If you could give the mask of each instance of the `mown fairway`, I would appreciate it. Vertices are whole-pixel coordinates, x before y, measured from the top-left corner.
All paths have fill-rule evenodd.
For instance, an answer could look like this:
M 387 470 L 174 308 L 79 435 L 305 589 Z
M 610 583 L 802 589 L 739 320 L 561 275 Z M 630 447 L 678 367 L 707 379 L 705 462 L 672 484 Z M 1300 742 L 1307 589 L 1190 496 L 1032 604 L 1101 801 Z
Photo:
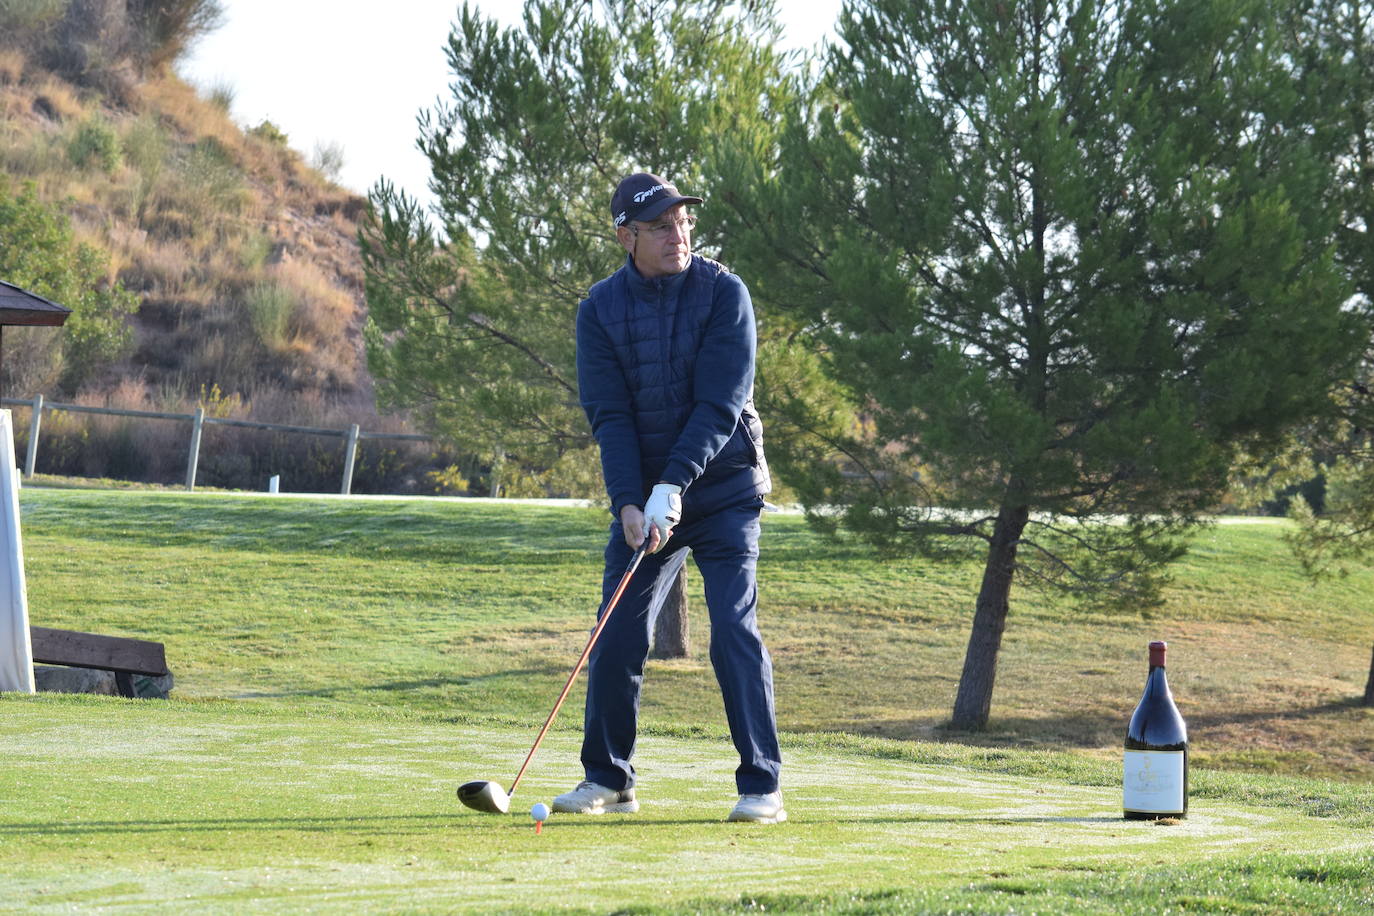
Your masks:
M 1370 575 L 1314 587 L 1301 581 L 1272 524 L 1223 525 L 1202 535 L 1165 608 L 1146 615 L 1084 615 L 1053 600 L 1017 593 L 989 733 L 973 737 L 942 732 L 958 673 L 977 571 L 875 561 L 860 547 L 822 542 L 795 517 L 768 516 L 764 539 L 762 623 L 775 657 L 791 821 L 773 828 L 726 825 L 733 763 L 706 654 L 705 614 L 695 613 L 692 658 L 651 664 L 644 700 L 640 816 L 552 820 L 538 837 L 524 811 L 575 783 L 581 692 L 576 692 L 517 795 L 515 817 L 479 815 L 458 807 L 452 789 L 470 778 L 508 783 L 584 642 L 596 601 L 605 516 L 599 510 L 417 501 L 363 501 L 25 489 L 22 497 L 32 623 L 162 639 L 178 681 L 172 703 L 85 697 L 0 697 L 7 764 L 0 772 L 0 911 L 139 910 L 382 911 L 810 909 L 816 911 L 1153 912 L 1166 907 L 1256 912 L 1369 911 L 1374 901 L 1374 715 L 1355 703 L 1368 668 Z M 1119 816 L 1119 736 L 1144 680 L 1144 644 L 1152 637 L 1171 641 L 1171 679 L 1196 747 L 1190 819 L 1174 826 L 1123 823 Z

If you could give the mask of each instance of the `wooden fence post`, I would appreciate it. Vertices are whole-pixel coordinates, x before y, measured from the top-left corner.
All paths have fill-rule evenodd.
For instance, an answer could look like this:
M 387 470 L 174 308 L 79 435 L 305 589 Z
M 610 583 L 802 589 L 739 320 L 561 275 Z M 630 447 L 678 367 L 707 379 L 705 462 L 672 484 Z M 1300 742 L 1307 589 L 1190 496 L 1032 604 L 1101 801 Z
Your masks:
M 351 425 L 348 431 L 345 455 L 345 461 L 341 491 L 341 495 L 351 495 L 351 484 L 354 473 L 356 455 L 360 433 L 360 427 L 356 423 Z
M 341 494 L 350 495 L 360 442 L 364 439 L 388 439 L 412 441 L 432 441 L 430 436 L 414 434 L 373 433 L 363 432 L 357 423 L 347 429 L 306 427 L 206 416 L 204 407 L 198 407 L 193 414 L 97 407 L 61 402 L 47 402 L 42 394 L 33 397 L 31 424 L 25 473 L 31 477 L 35 472 L 37 445 L 40 437 L 42 410 L 113 416 L 120 416 L 167 420 L 179 422 L 192 421 L 192 432 L 187 461 L 186 490 L 195 488 L 204 426 L 210 424 L 328 437 L 345 437 L 347 450 Z M 15 399 L 0 399 L 23 407 L 31 402 Z M 13 456 L 17 472 L 18 454 Z
M 188 457 L 186 487 L 188 491 L 194 490 L 198 466 L 198 460 L 205 414 L 204 407 L 197 407 L 193 419 L 192 433 Z
M 30 478 L 34 477 L 36 461 L 37 447 L 41 423 L 41 416 L 44 399 L 42 394 L 36 394 L 33 400 L 30 431 L 27 448 L 24 477 Z

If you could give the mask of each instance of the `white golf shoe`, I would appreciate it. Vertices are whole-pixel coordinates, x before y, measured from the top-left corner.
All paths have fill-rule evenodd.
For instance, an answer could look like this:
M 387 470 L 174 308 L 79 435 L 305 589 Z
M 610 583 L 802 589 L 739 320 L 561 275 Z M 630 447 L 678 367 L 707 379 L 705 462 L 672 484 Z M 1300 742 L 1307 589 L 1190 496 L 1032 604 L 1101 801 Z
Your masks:
M 738 802 L 728 816 L 728 820 L 734 822 L 751 822 L 763 824 L 774 824 L 783 822 L 787 818 L 780 791 L 767 794 L 747 794 L 741 795 Z
M 623 813 L 636 813 L 639 808 L 633 788 L 620 791 L 610 789 L 593 782 L 584 780 L 572 791 L 554 797 L 552 808 L 554 812 L 584 814 Z

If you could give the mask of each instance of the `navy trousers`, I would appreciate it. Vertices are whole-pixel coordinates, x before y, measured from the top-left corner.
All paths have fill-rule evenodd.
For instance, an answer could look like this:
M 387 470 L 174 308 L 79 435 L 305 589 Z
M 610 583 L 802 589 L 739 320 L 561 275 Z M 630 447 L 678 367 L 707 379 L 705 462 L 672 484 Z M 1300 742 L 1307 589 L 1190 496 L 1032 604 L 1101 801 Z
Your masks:
M 710 656 L 721 691 L 730 732 L 741 761 L 735 776 L 738 794 L 767 794 L 779 789 L 780 758 L 775 717 L 771 660 L 756 624 L 756 569 L 761 501 L 695 518 L 684 518 L 660 552 L 646 555 L 589 657 L 582 757 L 586 779 L 619 791 L 635 784 L 635 771 L 631 759 L 635 750 L 640 694 L 655 619 L 690 549 L 703 580 L 711 628 Z M 607 548 L 601 612 L 622 577 L 632 555 L 618 521 L 613 523 Z

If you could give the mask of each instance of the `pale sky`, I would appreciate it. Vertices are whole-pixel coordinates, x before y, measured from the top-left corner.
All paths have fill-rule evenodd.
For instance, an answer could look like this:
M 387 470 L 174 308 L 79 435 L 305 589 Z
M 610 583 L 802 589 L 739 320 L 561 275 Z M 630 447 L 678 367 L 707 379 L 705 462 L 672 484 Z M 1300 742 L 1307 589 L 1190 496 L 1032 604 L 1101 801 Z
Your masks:
M 382 176 L 427 202 L 428 161 L 415 149 L 417 112 L 432 107 L 449 82 L 443 48 L 461 0 L 244 0 L 221 0 L 226 13 L 226 24 L 200 41 L 177 70 L 206 94 L 215 86 L 233 90 L 232 117 L 247 128 L 269 119 L 287 134 L 290 145 L 310 159 L 318 143 L 342 147 L 344 162 L 339 181 L 344 186 L 363 194 Z M 842 0 L 782 0 L 778 3 L 787 47 L 811 47 L 821 41 L 836 20 Z M 475 5 L 508 26 L 518 24 L 522 3 L 517 0 L 479 0 Z

